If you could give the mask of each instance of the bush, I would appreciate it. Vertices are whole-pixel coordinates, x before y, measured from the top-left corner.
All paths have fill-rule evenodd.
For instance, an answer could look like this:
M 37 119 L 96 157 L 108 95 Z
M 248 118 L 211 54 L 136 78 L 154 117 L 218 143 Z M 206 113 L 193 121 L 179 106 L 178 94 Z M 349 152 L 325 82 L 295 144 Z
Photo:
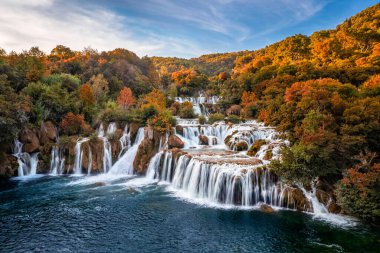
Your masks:
M 227 121 L 232 123 L 234 124 L 236 124 L 240 123 L 241 120 L 239 116 L 235 115 L 230 115 L 229 117 L 228 115 Z
M 148 120 L 149 119 L 150 119 L 156 116 L 157 114 L 158 116 L 158 111 L 154 105 L 149 105 L 151 106 L 144 107 L 142 110 L 141 116 L 143 123 L 147 122 Z
M 338 204 L 347 212 L 360 218 L 366 221 L 376 223 L 380 221 L 380 197 L 379 193 L 380 185 L 380 163 L 375 164 L 368 166 L 359 165 L 346 171 L 343 179 L 337 183 L 337 186 L 335 192 Z
M 191 102 L 190 102 L 187 101 L 182 104 L 181 104 L 179 112 L 179 116 L 182 118 L 187 118 L 187 119 L 191 118 L 195 118 L 195 115 L 193 110 L 193 106 Z
M 65 115 L 60 124 L 60 126 L 63 132 L 64 133 L 68 135 L 73 135 L 82 133 L 83 134 L 89 134 L 92 130 L 90 126 L 85 122 L 84 117 L 83 115 L 76 115 L 71 112 L 70 112 Z
M 222 121 L 226 118 L 225 117 L 224 115 L 219 113 L 214 113 L 216 114 L 210 114 L 208 119 L 208 123 L 210 124 L 214 124 L 213 123 L 218 121 Z
M 206 117 L 202 115 L 198 117 L 199 124 L 203 125 L 206 124 L 207 119 L 206 118 Z
M 156 130 L 162 133 L 169 131 L 175 126 L 176 122 L 175 118 L 174 118 L 169 110 L 166 110 L 161 113 L 157 115 L 152 118 L 148 119 L 148 124 L 154 128 Z
M 260 139 L 258 141 L 257 139 L 249 149 L 247 153 L 247 155 L 251 156 L 255 156 L 258 151 L 259 151 L 261 147 L 267 143 L 266 140 Z

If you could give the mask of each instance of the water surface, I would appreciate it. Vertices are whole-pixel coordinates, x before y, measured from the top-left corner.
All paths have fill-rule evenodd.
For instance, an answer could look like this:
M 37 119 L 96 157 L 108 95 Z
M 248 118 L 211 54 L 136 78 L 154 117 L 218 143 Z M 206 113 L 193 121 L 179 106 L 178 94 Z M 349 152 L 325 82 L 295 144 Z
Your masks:
M 359 224 L 354 227 L 343 227 L 319 220 L 308 214 L 291 211 L 277 211 L 273 213 L 265 213 L 255 210 L 227 210 L 197 205 L 175 197 L 164 185 L 149 185 L 141 187 L 132 187 L 125 184 L 130 178 L 121 179 L 105 185 L 95 184 L 75 184 L 82 178 L 72 177 L 46 177 L 30 180 L 14 181 L 9 185 L 0 189 L 0 252 L 210 252 L 353 252 L 379 252 L 379 233 Z

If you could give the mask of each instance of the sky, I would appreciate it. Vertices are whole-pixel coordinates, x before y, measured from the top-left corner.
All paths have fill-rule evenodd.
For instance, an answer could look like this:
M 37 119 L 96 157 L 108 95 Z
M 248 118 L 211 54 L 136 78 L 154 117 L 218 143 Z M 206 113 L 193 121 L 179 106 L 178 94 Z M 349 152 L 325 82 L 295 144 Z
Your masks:
M 189 58 L 206 54 L 258 49 L 295 34 L 311 35 L 314 31 L 332 29 L 351 16 L 378 2 L 370 0 L 185 0 L 0 0 L 0 47 L 9 52 L 13 50 L 18 52 L 36 45 L 48 54 L 56 45 L 65 45 L 74 50 L 81 50 L 88 46 L 99 51 L 125 48 L 134 52 L 141 56 L 165 56 Z

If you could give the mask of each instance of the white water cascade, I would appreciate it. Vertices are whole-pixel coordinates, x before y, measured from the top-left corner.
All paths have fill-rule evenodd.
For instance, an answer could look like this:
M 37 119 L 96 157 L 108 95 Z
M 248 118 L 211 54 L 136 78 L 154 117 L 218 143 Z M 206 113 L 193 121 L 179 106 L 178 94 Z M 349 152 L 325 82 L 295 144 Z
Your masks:
M 198 199 L 216 204 L 236 205 L 248 207 L 253 206 L 259 203 L 264 203 L 279 207 L 294 208 L 294 201 L 288 191 L 289 187 L 277 182 L 277 178 L 271 174 L 269 170 L 259 167 L 260 164 L 255 165 L 242 163 L 243 159 L 236 159 L 236 164 L 222 160 L 223 158 L 217 159 L 204 155 L 181 155 L 176 161 L 170 151 L 157 153 L 151 160 L 147 173 L 147 178 L 163 181 L 170 183 L 172 187 L 192 199 Z
M 103 172 L 106 173 L 111 169 L 112 165 L 112 154 L 111 145 L 108 139 L 108 138 L 113 136 L 117 128 L 115 123 L 111 122 L 108 126 L 106 133 L 105 133 L 103 128 L 103 124 L 100 124 L 99 128 L 97 132 L 98 134 L 98 138 L 102 139 L 103 143 Z
M 50 174 L 53 175 L 59 175 L 63 174 L 64 170 L 64 167 L 65 159 L 63 156 L 62 151 L 59 147 L 58 145 L 52 148 L 50 162 Z
M 75 158 L 73 170 L 75 175 L 82 175 L 82 164 L 83 152 L 81 149 L 81 144 L 88 141 L 90 139 L 88 138 L 80 138 L 82 139 L 78 139 L 78 140 L 75 147 Z
M 38 153 L 34 153 L 30 154 L 26 152 L 22 152 L 22 149 L 23 145 L 20 141 L 16 140 L 15 141 L 14 150 L 13 154 L 17 159 L 19 165 L 18 170 L 18 176 L 22 177 L 23 176 L 29 176 L 36 175 L 37 173 L 38 157 Z
M 193 110 L 196 115 L 203 115 L 207 117 L 209 115 L 209 111 L 207 105 L 214 105 L 219 101 L 219 97 L 215 96 L 207 97 L 200 95 L 202 96 L 194 97 L 175 97 L 175 101 L 181 103 L 187 102 L 191 102 L 193 106 Z
M 140 144 L 144 138 L 144 128 L 139 128 L 135 141 L 131 148 L 126 151 L 120 158 L 112 167 L 109 171 L 108 173 L 111 174 L 123 174 L 132 175 L 133 173 L 133 163 L 134 161 Z
M 125 127 L 124 131 L 120 139 L 119 140 L 121 145 L 121 149 L 119 154 L 118 156 L 118 160 L 122 155 L 122 154 L 131 147 L 131 135 L 130 130 L 128 124 Z

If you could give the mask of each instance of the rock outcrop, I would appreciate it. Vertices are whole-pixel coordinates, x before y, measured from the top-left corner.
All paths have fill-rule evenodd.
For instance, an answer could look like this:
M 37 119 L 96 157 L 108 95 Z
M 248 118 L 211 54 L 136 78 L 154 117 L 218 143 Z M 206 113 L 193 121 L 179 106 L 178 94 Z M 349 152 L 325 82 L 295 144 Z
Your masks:
M 177 136 L 173 134 L 171 134 L 168 138 L 168 147 L 169 149 L 176 148 L 183 148 L 184 146 L 184 142 Z
M 209 144 L 209 140 L 207 136 L 203 135 L 199 135 L 198 137 L 199 141 L 199 144 L 202 145 L 207 145 Z
M 160 143 L 160 140 L 163 141 L 163 137 L 162 134 L 155 130 L 151 127 L 145 127 L 144 132 L 144 138 L 140 145 L 139 145 L 137 153 L 133 164 L 134 172 L 138 174 L 142 174 L 146 173 L 150 160 L 158 151 Z

